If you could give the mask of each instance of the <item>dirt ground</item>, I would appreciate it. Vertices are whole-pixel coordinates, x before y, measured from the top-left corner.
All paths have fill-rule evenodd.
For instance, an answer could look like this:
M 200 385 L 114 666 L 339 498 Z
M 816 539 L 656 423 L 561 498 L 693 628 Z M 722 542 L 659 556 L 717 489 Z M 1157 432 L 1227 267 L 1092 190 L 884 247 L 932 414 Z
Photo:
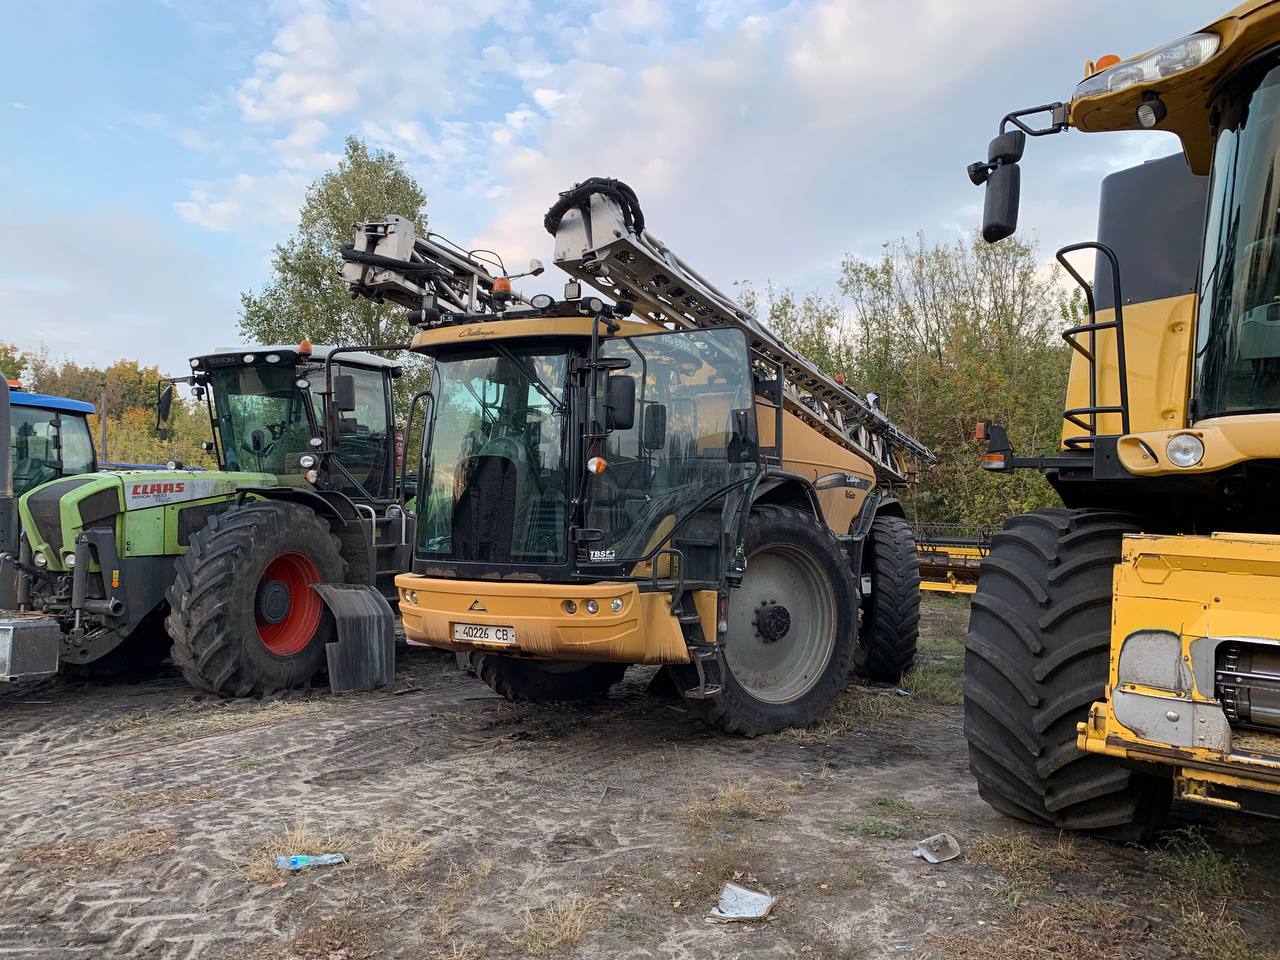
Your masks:
M 514 705 L 501 700 L 443 655 L 402 649 L 395 693 L 337 697 L 322 693 L 270 703 L 222 702 L 195 694 L 174 674 L 128 684 L 95 685 L 58 679 L 0 689 L 5 736 L 0 752 L 0 956 L 465 960 L 524 957 L 715 958 L 936 958 L 940 960 L 1190 958 L 1237 960 L 1280 956 L 1275 853 L 1280 824 L 1182 808 L 1151 848 L 1122 847 L 1018 825 L 994 814 L 978 798 L 966 764 L 957 687 L 966 607 L 960 599 L 926 599 L 924 665 L 900 693 L 855 686 L 817 728 L 749 741 L 711 732 L 676 702 L 646 689 L 653 672 L 636 668 L 608 700 L 588 707 Z M 715 926 L 703 918 L 729 879 L 779 897 L 769 921 Z M 932 866 L 911 857 L 912 842 L 945 829 L 966 849 L 962 859 Z M 349 864 L 284 875 L 273 867 L 276 853 L 345 852 Z

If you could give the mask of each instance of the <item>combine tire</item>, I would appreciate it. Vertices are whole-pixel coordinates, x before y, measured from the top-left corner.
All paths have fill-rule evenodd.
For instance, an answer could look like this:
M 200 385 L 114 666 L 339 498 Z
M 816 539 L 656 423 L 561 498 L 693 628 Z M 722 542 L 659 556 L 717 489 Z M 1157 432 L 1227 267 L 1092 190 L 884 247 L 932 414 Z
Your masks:
M 746 575 L 741 586 L 731 593 L 722 661 L 704 661 L 708 683 L 722 686 L 718 696 L 687 701 L 709 722 L 725 731 L 750 737 L 809 724 L 824 711 L 845 686 L 856 647 L 857 601 L 846 554 L 824 525 L 807 512 L 776 505 L 760 505 L 754 508 L 748 522 Z M 695 668 L 682 666 L 672 671 L 685 692 L 697 685 Z
M 325 644 L 336 637 L 332 617 L 310 583 L 344 581 L 344 568 L 337 539 L 316 512 L 296 504 L 259 500 L 214 516 L 206 527 L 192 536 L 189 551 L 176 561 L 176 577 L 168 592 L 170 611 L 166 626 L 174 642 L 173 658 L 193 687 L 226 696 L 263 695 L 308 684 L 325 664 Z
M 917 649 L 920 612 L 920 586 L 919 565 L 915 541 L 910 526 L 904 518 L 880 514 L 873 519 L 864 548 L 863 573 L 871 578 L 871 591 L 862 601 L 862 622 L 859 632 L 861 642 L 855 665 L 856 673 L 876 682 L 897 683 L 913 665 Z
M 1150 834 L 1166 815 L 1172 795 L 1169 780 L 1130 769 L 1107 757 L 1078 751 L 1076 725 L 1087 717 L 1090 704 L 1103 698 L 1109 670 L 1113 566 L 1119 561 L 1122 535 L 1139 529 L 1131 516 L 1095 510 L 1044 509 L 1011 518 L 993 541 L 989 556 L 983 561 L 966 640 L 964 706 L 970 766 L 982 797 L 995 809 L 1017 819 L 1058 828 L 1094 832 L 1115 840 L 1139 840 Z
M 570 701 L 586 701 L 604 697 L 613 685 L 622 679 L 628 665 L 620 663 L 597 663 L 530 660 L 491 654 L 471 653 L 470 658 L 471 667 L 486 684 L 508 700 L 531 702 Z

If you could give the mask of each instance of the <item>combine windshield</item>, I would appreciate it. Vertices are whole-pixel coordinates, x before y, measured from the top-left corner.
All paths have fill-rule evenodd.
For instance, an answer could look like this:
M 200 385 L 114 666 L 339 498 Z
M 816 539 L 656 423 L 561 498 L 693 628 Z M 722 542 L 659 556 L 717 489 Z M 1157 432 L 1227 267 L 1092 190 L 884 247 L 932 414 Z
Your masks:
M 1221 126 L 1214 157 L 1201 288 L 1196 364 L 1196 419 L 1226 414 L 1280 411 L 1280 123 L 1280 65 L 1246 73 L 1223 97 Z
M 421 485 L 418 542 L 418 556 L 441 561 L 552 564 L 565 561 L 567 514 L 565 451 L 565 388 L 568 366 L 567 352 L 546 353 L 528 347 L 436 359 L 432 384 L 432 423 Z
M 298 459 L 309 450 L 309 440 L 313 433 L 308 415 L 306 398 L 296 384 L 292 367 L 246 365 L 216 370 L 212 375 L 212 386 L 225 462 L 228 469 L 267 473 L 279 475 L 303 473 Z
M 11 409 L 10 444 L 14 494 L 19 496 L 41 484 L 60 477 L 88 472 L 93 469 L 93 450 L 88 423 L 84 417 L 39 408 L 14 405 Z

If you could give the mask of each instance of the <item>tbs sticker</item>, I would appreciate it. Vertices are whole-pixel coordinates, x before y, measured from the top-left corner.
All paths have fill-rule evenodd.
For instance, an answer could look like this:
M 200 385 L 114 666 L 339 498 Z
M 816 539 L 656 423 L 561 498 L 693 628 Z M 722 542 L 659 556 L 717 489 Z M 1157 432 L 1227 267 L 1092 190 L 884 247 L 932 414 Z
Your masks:
M 616 558 L 616 550 L 589 550 L 589 561 L 595 563 L 607 563 L 614 562 Z

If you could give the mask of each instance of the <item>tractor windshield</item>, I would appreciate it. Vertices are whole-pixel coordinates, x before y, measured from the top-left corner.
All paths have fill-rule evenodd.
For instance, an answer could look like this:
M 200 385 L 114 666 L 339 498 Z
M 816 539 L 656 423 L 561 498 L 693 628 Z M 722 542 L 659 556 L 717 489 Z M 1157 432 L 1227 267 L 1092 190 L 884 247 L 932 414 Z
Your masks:
M 630 361 L 622 373 L 636 379 L 637 411 L 632 428 L 610 432 L 602 452 L 607 465 L 603 473 L 591 476 L 589 526 L 603 532 L 601 540 L 591 545 L 590 556 L 594 562 L 613 563 L 643 559 L 667 540 L 686 519 L 707 502 L 721 500 L 728 489 L 751 478 L 757 469 L 748 345 L 741 330 L 724 329 L 652 335 L 607 341 L 601 355 Z
M 432 383 L 432 421 L 420 487 L 417 553 L 423 558 L 469 562 L 552 564 L 564 562 L 567 524 L 565 432 L 565 389 L 568 367 L 568 354 L 533 347 L 436 357 Z
M 1280 122 L 1280 64 L 1248 72 L 1225 93 L 1221 103 L 1222 119 L 1214 156 L 1201 284 L 1196 363 L 1196 419 L 1226 414 L 1280 411 Z
M 84 417 L 41 408 L 13 405 L 11 409 L 10 444 L 14 494 L 19 496 L 41 484 L 63 476 L 91 472 L 94 467 L 93 448 L 87 421 Z
M 295 383 L 293 367 L 245 365 L 219 369 L 212 372 L 211 383 L 226 469 L 268 473 L 277 475 L 302 474 L 299 458 L 310 450 L 308 442 L 313 434 L 307 411 L 307 400 Z

